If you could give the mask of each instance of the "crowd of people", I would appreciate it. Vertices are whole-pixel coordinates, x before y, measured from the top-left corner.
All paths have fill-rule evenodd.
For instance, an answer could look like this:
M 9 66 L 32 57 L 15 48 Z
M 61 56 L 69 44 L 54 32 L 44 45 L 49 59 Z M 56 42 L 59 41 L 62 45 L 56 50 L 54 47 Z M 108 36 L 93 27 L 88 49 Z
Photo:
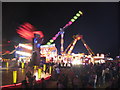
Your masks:
M 103 87 L 108 88 L 117 88 L 120 86 L 118 85 L 120 82 L 120 72 L 119 67 L 120 69 L 120 63 L 116 62 L 109 62 L 105 63 L 101 63 L 103 64 L 98 63 L 93 65 L 92 63 L 87 65 L 81 65 L 79 68 L 78 66 L 70 68 L 70 69 L 67 73 L 67 75 L 66 73 L 65 75 L 66 70 L 64 70 L 65 72 L 61 72 L 59 75 L 58 83 L 60 82 L 61 85 L 61 81 L 62 79 L 63 81 L 63 85 L 60 86 L 62 86 L 61 89 L 64 86 L 65 88 L 69 88 L 69 86 L 64 85 L 64 82 L 65 84 L 69 82 L 66 81 L 69 80 L 70 83 L 71 81 L 71 87 L 74 88 L 105 88 Z M 63 76 L 64 76 L 64 78 L 68 78 L 64 80 L 63 80 Z M 62 69 L 60 70 L 62 71 Z
M 91 63 L 87 65 L 80 65 L 74 66 L 67 68 L 64 67 L 64 68 L 59 65 L 61 64 L 55 64 L 55 68 L 53 65 L 54 68 L 53 69 L 52 75 L 50 80 L 52 80 L 57 81 L 57 85 L 56 85 L 58 89 L 63 88 L 73 88 L 77 90 L 77 89 L 82 88 L 119 88 L 120 78 L 120 72 L 119 67 L 120 69 L 120 63 L 118 62 L 108 62 L 104 63 L 100 64 L 101 63 L 93 64 Z M 42 83 L 37 83 L 35 78 L 37 77 L 33 76 L 30 72 L 27 72 L 26 75 L 27 79 L 23 80 L 22 83 L 22 87 L 25 88 L 29 87 L 32 88 L 46 88 L 46 84 L 48 82 L 43 79 L 45 78 L 42 78 Z M 29 86 L 28 87 L 27 82 L 29 82 Z

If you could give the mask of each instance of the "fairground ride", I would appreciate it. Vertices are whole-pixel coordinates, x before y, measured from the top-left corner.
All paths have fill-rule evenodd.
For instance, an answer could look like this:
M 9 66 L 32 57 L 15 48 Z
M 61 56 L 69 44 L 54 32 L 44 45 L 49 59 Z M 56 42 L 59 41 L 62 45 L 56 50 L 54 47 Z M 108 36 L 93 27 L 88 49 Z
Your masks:
M 60 49 L 61 53 L 61 55 L 64 51 L 64 44 L 63 46 L 64 42 L 64 37 L 65 29 L 78 19 L 79 17 L 83 15 L 84 14 L 80 11 L 77 12 L 79 13 L 76 13 L 74 17 L 62 28 L 60 28 L 60 31 L 50 40 L 49 41 L 48 43 L 47 41 L 47 45 L 49 45 L 53 43 L 54 41 L 54 39 L 55 41 L 60 34 L 61 36 L 61 51 Z

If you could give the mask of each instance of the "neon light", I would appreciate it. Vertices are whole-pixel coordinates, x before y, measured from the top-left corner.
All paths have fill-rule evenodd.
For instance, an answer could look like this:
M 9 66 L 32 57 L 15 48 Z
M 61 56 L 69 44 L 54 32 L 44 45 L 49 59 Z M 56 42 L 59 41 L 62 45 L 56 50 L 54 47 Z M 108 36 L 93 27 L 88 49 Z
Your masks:
M 81 64 L 83 63 L 79 61 L 81 60 L 73 60 L 72 63 L 72 64 L 76 65 Z
M 24 52 L 20 51 L 16 51 L 16 53 L 22 55 L 27 56 L 31 56 L 31 54 L 29 53 Z
M 76 14 L 77 15 L 73 17 L 63 28 L 64 29 L 69 26 L 77 19 L 79 19 L 77 18 L 81 15 L 79 14 L 83 15 L 84 14 L 80 11 Z M 61 34 L 63 33 L 60 33 L 60 31 L 55 35 L 56 36 L 51 39 L 56 40 L 57 37 Z M 51 41 L 51 43 L 52 43 L 52 42 Z
M 80 11 L 78 12 L 82 15 L 84 14 Z
M 33 37 L 34 39 L 34 34 L 39 34 L 41 39 L 42 38 L 44 37 L 44 36 L 42 32 L 43 31 L 34 31 L 36 28 L 30 24 L 29 23 L 25 23 L 25 25 L 20 25 L 24 27 L 18 27 L 18 29 L 16 29 L 18 34 L 23 38 L 24 38 L 31 41 L 32 39 Z M 26 28 L 26 26 L 30 28 L 31 29 Z
M 24 25 L 21 25 L 23 28 L 29 31 L 30 31 L 30 28 Z
M 32 30 L 35 30 L 36 28 L 34 26 L 27 22 L 25 22 L 24 25 L 28 27 Z
M 72 19 L 70 20 L 73 22 L 76 20 Z
M 79 17 L 81 15 L 78 13 L 75 15 Z
M 72 18 L 76 19 L 79 17 L 75 16 Z
M 61 54 L 62 54 L 64 50 L 64 46 L 63 45 L 64 41 L 63 36 L 64 38 L 64 31 L 62 35 L 61 33 Z
M 50 40 L 51 43 L 55 41 L 54 40 Z
M 57 38 L 55 37 L 51 38 L 54 40 Z
M 69 21 L 69 25 L 73 24 L 72 23 L 72 21 Z
M 58 33 L 54 36 L 57 37 L 59 36 L 59 33 Z
M 24 44 L 20 44 L 18 45 L 27 49 L 32 50 L 32 46 L 29 46 Z
M 48 42 L 47 45 L 50 45 L 52 43 Z
M 40 48 L 41 44 L 37 44 L 37 48 Z
M 71 53 L 77 41 L 77 39 L 75 39 L 73 43 L 68 52 L 68 54 L 72 54 Z
M 37 43 L 38 42 L 36 37 L 35 39 L 34 37 L 34 43 Z

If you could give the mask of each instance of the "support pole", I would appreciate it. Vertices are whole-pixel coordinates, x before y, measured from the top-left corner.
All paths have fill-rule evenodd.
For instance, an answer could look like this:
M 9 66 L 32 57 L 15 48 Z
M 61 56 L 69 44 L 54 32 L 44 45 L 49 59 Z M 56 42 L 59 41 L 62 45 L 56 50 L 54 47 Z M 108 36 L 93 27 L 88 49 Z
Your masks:
M 21 66 L 23 70 L 24 66 L 24 62 L 22 62 L 22 66 Z
M 38 79 L 42 78 L 41 77 L 42 69 L 38 69 Z
M 52 72 L 52 66 L 50 66 L 49 69 L 49 74 L 53 73 Z
M 61 33 L 61 54 L 63 54 L 64 48 L 63 44 L 64 46 L 64 31 L 61 31 L 62 35 Z
M 46 68 L 46 64 L 44 64 L 43 66 L 43 70 L 45 73 Z
M 7 61 L 6 63 L 6 67 L 8 68 L 9 67 L 9 63 Z
M 13 83 L 15 84 L 17 81 L 17 71 L 13 71 Z

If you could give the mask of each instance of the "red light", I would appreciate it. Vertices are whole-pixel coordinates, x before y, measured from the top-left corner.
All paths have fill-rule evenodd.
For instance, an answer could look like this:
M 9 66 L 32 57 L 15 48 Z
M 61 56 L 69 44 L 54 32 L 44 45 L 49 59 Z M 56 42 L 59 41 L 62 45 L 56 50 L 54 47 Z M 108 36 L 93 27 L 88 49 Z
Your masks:
M 32 33 L 37 34 L 39 34 L 41 39 L 42 38 L 44 37 L 44 36 L 42 32 L 43 31 L 35 31 Z
M 23 38 L 24 38 L 28 40 L 32 41 L 32 38 L 34 38 L 34 34 L 39 34 L 41 39 L 42 38 L 44 37 L 44 36 L 42 32 L 43 31 L 34 31 L 36 28 L 29 23 L 25 22 L 27 23 L 24 23 L 24 25 L 20 25 L 23 27 L 18 27 L 20 28 L 16 29 L 18 34 Z
M 30 28 L 32 31 L 36 29 L 34 26 L 27 22 L 25 22 L 24 25 Z
M 17 29 L 17 32 L 21 37 L 31 41 L 33 37 L 34 37 L 33 32 L 29 31 L 26 30 L 22 28 L 23 29 Z
M 10 53 L 10 51 L 6 51 L 6 53 Z
M 21 25 L 23 28 L 29 31 L 30 31 L 32 30 L 28 27 L 24 25 Z
M 8 41 L 9 44 L 11 41 Z

